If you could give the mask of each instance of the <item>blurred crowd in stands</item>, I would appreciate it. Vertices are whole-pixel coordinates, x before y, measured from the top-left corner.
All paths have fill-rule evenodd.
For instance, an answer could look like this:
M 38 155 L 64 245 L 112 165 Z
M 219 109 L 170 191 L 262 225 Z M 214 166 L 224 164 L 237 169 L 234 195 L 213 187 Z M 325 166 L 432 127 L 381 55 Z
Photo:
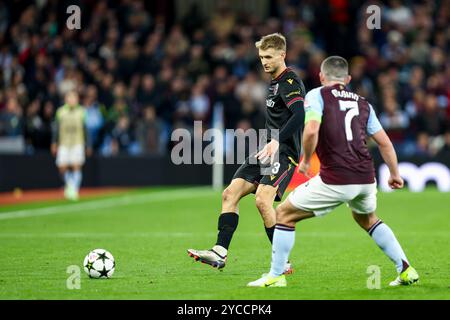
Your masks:
M 161 10 L 153 1 L 133 0 L 111 1 L 73 1 L 39 0 L 35 2 L 12 0 L 0 2 L 0 137 L 23 137 L 27 153 L 49 152 L 52 126 L 56 109 L 63 104 L 63 95 L 71 89 L 78 90 L 87 113 L 87 128 L 96 153 L 106 156 L 121 154 L 164 154 L 171 150 L 170 134 L 176 128 L 193 129 L 193 120 L 202 120 L 205 128 L 211 125 L 212 110 L 217 103 L 223 104 L 226 128 L 262 128 L 264 124 L 265 101 L 269 78 L 262 70 L 254 44 L 262 35 L 281 31 L 288 39 L 287 64 L 298 71 L 308 90 L 320 85 L 318 75 L 321 61 L 328 55 L 338 54 L 348 58 L 352 80 L 350 88 L 370 101 L 374 107 L 382 124 L 402 156 L 450 154 L 450 57 L 449 53 L 450 31 L 450 1 L 360 1 L 340 0 L 310 1 L 270 0 L 268 17 L 259 17 L 252 12 L 232 10 L 226 1 L 218 2 L 214 12 L 202 12 L 201 7 L 193 4 L 185 15 L 175 19 L 175 1 L 169 1 Z M 71 4 L 79 4 L 82 14 L 81 30 L 69 30 L 66 26 L 66 7 Z M 381 9 L 381 29 L 368 29 L 366 7 L 376 3 Z

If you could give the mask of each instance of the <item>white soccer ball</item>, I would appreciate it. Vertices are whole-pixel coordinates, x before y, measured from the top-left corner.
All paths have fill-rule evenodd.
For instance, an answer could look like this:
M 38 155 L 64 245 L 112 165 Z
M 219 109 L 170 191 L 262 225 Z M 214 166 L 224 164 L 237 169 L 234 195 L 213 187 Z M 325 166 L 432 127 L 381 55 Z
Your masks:
M 83 264 L 84 269 L 90 278 L 110 278 L 113 274 L 115 270 L 115 262 L 114 258 L 111 253 L 103 249 L 95 249 L 90 252 L 85 258 Z

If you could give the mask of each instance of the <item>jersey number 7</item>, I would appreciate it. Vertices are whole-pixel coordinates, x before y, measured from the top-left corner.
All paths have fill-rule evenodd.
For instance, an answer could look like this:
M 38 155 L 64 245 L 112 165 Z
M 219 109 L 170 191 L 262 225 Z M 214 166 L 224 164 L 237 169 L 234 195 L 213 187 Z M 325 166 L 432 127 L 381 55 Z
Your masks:
M 359 115 L 359 111 L 358 104 L 356 101 L 345 101 L 339 100 L 339 106 L 341 111 L 347 112 L 345 118 L 345 129 L 346 137 L 347 141 L 352 141 L 353 139 L 353 135 L 351 127 L 351 122 L 354 117 L 358 115 Z

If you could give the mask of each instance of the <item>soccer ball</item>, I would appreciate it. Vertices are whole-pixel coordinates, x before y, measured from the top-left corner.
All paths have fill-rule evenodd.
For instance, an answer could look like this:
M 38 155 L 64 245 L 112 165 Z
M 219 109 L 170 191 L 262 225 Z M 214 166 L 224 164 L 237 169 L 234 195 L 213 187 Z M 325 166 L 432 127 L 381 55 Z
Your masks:
M 90 252 L 85 258 L 83 263 L 84 269 L 90 278 L 110 278 L 113 274 L 115 270 L 115 262 L 114 258 L 111 253 L 103 249 L 95 249 Z

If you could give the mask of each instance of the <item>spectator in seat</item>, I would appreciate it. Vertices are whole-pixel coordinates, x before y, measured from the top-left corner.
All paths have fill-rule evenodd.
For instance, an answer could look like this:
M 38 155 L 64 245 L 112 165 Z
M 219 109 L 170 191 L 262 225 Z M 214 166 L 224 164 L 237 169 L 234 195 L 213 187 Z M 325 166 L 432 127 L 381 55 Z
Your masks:
M 0 113 L 0 135 L 12 137 L 22 136 L 22 133 L 23 122 L 22 117 L 22 109 L 18 102 L 16 98 L 9 98 L 6 104 L 6 108 Z
M 156 111 L 154 105 L 147 105 L 143 110 L 143 117 L 138 121 L 136 129 L 136 137 L 140 147 L 141 153 L 146 154 L 161 154 L 163 151 L 163 145 L 160 140 L 162 128 L 161 120 L 156 117 Z

